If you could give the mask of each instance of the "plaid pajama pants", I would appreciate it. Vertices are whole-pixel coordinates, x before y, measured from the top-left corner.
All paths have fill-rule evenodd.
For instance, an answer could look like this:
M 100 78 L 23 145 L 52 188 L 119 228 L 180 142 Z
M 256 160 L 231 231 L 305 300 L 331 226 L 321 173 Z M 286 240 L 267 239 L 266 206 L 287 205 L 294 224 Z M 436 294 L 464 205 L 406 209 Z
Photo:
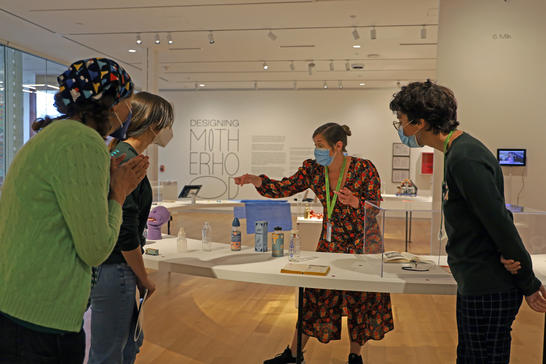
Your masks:
M 517 289 L 506 292 L 483 295 L 463 295 L 457 294 L 457 321 L 458 333 L 457 364 L 482 364 L 509 363 L 510 359 L 511 335 L 511 326 L 521 305 L 523 296 Z

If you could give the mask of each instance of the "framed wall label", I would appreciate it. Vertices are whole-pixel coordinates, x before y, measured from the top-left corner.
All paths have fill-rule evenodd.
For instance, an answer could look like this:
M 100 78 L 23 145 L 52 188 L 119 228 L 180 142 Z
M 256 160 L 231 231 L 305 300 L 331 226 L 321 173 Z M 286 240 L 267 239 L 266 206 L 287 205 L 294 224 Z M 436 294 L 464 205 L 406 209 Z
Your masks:
M 402 143 L 393 143 L 393 156 L 410 156 L 410 148 L 404 144 Z

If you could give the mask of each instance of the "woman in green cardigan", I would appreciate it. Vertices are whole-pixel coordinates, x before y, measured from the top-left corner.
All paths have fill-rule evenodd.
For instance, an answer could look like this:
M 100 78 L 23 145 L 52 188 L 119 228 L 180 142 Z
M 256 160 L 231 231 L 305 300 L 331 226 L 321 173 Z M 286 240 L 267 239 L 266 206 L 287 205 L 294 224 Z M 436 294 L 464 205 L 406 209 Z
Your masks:
M 0 363 L 82 363 L 85 351 L 85 335 L 82 329 L 83 314 L 88 301 L 91 279 L 91 267 L 101 264 L 109 255 L 116 243 L 121 222 L 121 209 L 126 197 L 144 177 L 149 163 L 146 157 L 139 156 L 120 166 L 123 156 L 111 161 L 104 139 L 110 133 L 123 134 L 130 121 L 130 100 L 133 90 L 133 84 L 129 76 L 116 62 L 101 57 L 74 62 L 58 79 L 59 91 L 55 97 L 55 105 L 62 116 L 54 119 L 48 118 L 34 122 L 33 129 L 39 131 L 17 154 L 7 174 L 0 200 L 0 329 Z

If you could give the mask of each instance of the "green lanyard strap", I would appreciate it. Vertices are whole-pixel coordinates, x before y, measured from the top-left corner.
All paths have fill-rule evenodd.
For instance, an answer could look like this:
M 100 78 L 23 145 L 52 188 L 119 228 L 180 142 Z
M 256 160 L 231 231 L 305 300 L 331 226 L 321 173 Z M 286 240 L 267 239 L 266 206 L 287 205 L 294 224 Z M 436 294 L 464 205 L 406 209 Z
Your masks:
M 335 204 L 336 204 L 338 195 L 336 194 L 339 192 L 341 184 L 344 174 L 346 163 L 346 158 L 344 157 L 343 163 L 338 180 L 335 192 L 336 192 L 331 203 L 330 198 L 330 185 L 329 181 L 328 166 L 325 167 L 325 178 L 326 190 L 327 212 L 327 217 L 329 222 L 333 212 Z

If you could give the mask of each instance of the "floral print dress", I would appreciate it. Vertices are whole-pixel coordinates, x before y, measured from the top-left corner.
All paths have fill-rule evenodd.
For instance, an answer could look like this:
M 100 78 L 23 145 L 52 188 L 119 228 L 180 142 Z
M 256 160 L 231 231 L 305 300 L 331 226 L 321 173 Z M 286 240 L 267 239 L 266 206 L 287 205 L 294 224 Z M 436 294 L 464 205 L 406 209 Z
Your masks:
M 319 289 L 304 289 L 303 332 L 307 335 L 315 337 L 322 343 L 340 339 L 342 313 L 346 308 L 350 340 L 362 345 L 370 339 L 381 340 L 386 333 L 394 328 L 390 299 L 390 295 L 386 293 L 361 292 Z M 344 253 L 352 254 L 359 253 L 380 253 L 382 248 L 377 222 L 367 221 L 366 244 L 364 244 L 364 222 L 365 216 L 364 201 L 372 201 L 378 204 L 381 199 L 380 190 L 380 179 L 375 167 L 370 161 L 352 157 L 346 168 L 348 169 L 344 185 L 361 200 L 357 209 L 337 201 L 331 219 L 333 225 L 331 242 L 326 241 L 326 219 L 324 219 L 320 238 L 316 251 L 321 252 Z M 330 192 L 331 200 L 334 195 L 332 191 L 326 191 L 325 182 L 325 168 L 313 160 L 306 160 L 294 175 L 277 182 L 262 174 L 262 186 L 256 189 L 263 196 L 274 198 L 287 197 L 310 188 L 322 203 L 326 218 L 326 193 Z

